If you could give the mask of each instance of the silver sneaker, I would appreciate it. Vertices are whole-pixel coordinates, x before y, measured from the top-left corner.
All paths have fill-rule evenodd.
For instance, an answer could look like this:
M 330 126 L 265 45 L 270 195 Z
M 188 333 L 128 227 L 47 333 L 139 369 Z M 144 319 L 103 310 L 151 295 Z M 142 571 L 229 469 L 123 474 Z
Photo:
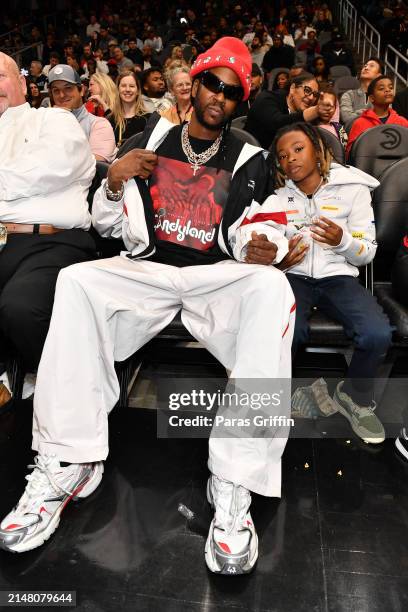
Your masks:
M 212 572 L 230 576 L 241 575 L 251 572 L 258 558 L 258 539 L 249 510 L 251 499 L 250 492 L 244 487 L 211 475 L 207 485 L 207 496 L 209 503 L 215 508 L 215 515 L 211 524 L 205 548 L 205 557 L 207 566 Z
M 101 481 L 103 473 L 103 462 L 76 464 L 71 464 L 62 468 L 55 456 L 37 455 L 34 461 L 34 465 L 28 465 L 34 470 L 26 478 L 28 483 L 24 492 L 17 505 L 3 520 L 0 525 L 0 548 L 13 552 L 23 552 L 31 550 L 43 544 L 52 534 L 58 526 L 61 513 L 70 500 L 87 497 L 97 488 Z

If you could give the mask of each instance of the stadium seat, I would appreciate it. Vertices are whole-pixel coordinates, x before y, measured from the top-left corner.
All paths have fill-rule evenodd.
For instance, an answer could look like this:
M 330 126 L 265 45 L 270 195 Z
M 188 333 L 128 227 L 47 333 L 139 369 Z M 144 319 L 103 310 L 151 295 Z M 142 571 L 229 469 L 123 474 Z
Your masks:
M 334 155 L 336 161 L 340 163 L 344 164 L 345 160 L 345 152 L 343 147 L 339 139 L 333 134 L 326 129 L 318 126 L 318 130 L 325 144 L 330 147 Z
M 344 125 L 345 130 L 347 134 L 348 135 L 349 135 L 353 124 L 356 119 L 357 118 L 354 118 L 347 120 Z
M 247 119 L 247 117 L 245 114 L 244 116 L 240 116 L 233 119 L 231 124 L 232 126 L 233 127 L 241 129 L 244 129 Z
M 378 245 L 378 249 L 374 267 L 374 293 L 390 320 L 395 329 L 393 340 L 395 347 L 403 346 L 405 350 L 408 345 L 408 309 L 398 301 L 394 295 L 390 279 L 390 271 L 403 236 L 408 225 L 408 183 L 406 179 L 408 171 L 408 159 L 402 159 L 385 170 L 381 177 L 381 184 L 374 192 L 373 204 L 376 221 L 376 234 Z
M 373 205 L 376 223 L 376 236 L 378 244 L 378 254 L 376 260 L 376 269 L 380 264 L 384 267 L 385 279 L 383 273 L 381 280 L 389 280 L 389 271 L 394 260 L 406 227 L 408 226 L 408 159 L 401 159 L 387 168 L 381 176 L 381 184 L 374 192 Z M 378 275 L 374 272 L 374 280 L 378 280 Z
M 242 129 L 232 126 L 231 129 L 231 133 L 237 138 L 241 141 L 252 145 L 260 147 L 261 146 L 257 139 L 251 134 Z
M 347 66 L 339 65 L 337 66 L 332 66 L 330 69 L 329 78 L 335 80 L 341 77 L 350 76 L 351 76 L 351 72 L 349 68 Z
M 359 80 L 355 77 L 351 76 L 343 76 L 336 78 L 334 85 L 334 90 L 339 100 L 340 100 L 343 93 L 350 90 L 354 90 L 359 88 L 360 86 Z
M 386 169 L 396 162 L 408 156 L 408 128 L 397 125 L 389 124 L 375 127 L 367 130 L 358 137 L 352 146 L 349 159 L 349 163 L 377 178 L 379 178 Z M 406 182 L 406 177 L 402 180 Z

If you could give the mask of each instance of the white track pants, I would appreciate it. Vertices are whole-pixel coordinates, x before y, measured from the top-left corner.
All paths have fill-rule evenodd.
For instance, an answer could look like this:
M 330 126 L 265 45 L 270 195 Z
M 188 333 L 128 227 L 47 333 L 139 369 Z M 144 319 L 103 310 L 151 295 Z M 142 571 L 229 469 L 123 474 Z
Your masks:
M 74 265 L 64 269 L 59 273 L 51 322 L 38 373 L 34 404 L 33 449 L 41 453 L 55 453 L 59 460 L 76 463 L 103 460 L 108 456 L 108 414 L 119 398 L 119 387 L 113 362 L 126 359 L 169 324 L 181 308 L 182 321 L 191 334 L 229 370 L 232 378 L 291 378 L 291 345 L 294 325 L 293 294 L 286 277 L 273 267 L 243 264 L 230 260 L 213 265 L 179 268 L 146 261 L 131 261 L 122 257 L 115 258 Z M 281 458 L 287 439 L 281 434 L 279 438 L 209 439 L 209 467 L 212 472 L 262 495 L 280 496 L 281 480 Z

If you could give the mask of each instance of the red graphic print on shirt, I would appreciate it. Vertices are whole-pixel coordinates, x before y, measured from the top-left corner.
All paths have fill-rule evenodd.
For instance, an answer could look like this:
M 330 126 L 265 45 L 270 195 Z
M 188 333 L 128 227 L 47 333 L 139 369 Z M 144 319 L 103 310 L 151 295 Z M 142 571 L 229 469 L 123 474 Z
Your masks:
M 159 157 L 158 163 L 152 175 L 150 189 L 155 215 L 155 230 L 156 238 L 199 250 L 208 250 L 216 244 L 217 230 L 220 223 L 227 198 L 231 173 L 221 169 L 218 174 L 216 168 L 203 166 L 194 177 L 190 164 L 167 158 Z

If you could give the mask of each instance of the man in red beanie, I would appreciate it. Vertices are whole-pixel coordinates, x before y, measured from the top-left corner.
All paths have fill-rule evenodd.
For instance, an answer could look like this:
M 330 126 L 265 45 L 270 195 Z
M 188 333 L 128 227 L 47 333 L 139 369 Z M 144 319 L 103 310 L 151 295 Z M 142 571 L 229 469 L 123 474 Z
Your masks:
M 223 38 L 199 57 L 191 69 L 194 111 L 190 122 L 176 126 L 154 114 L 136 144 L 127 144 L 94 197 L 93 226 L 104 237 L 122 237 L 128 251 L 120 256 L 67 268 L 58 279 L 51 325 L 38 373 L 34 406 L 33 447 L 38 453 L 24 496 L 0 524 L 0 547 L 18 553 L 40 546 L 56 529 L 61 511 L 71 498 L 89 496 L 99 485 L 108 451 L 108 415 L 120 396 L 113 362 L 128 358 L 172 321 L 179 311 L 188 331 L 224 365 L 237 388 L 245 387 L 245 381 L 273 380 L 289 380 L 291 373 L 291 347 L 294 319 L 294 297 L 285 276 L 271 264 L 281 261 L 289 249 L 277 226 L 286 223 L 285 214 L 263 214 L 261 204 L 269 192 L 269 169 L 265 150 L 238 141 L 228 129 L 237 104 L 249 96 L 251 77 L 251 58 L 245 45 L 236 38 Z M 281 458 L 289 428 L 260 428 L 269 434 L 255 436 L 233 427 L 220 436 L 213 434 L 217 417 L 206 410 L 213 428 L 210 439 L 208 497 L 215 511 L 205 550 L 206 563 L 211 571 L 227 575 L 250 573 L 258 558 L 258 540 L 249 510 L 252 491 L 265 496 L 281 496 Z M 249 418 L 257 413 L 251 404 Z

